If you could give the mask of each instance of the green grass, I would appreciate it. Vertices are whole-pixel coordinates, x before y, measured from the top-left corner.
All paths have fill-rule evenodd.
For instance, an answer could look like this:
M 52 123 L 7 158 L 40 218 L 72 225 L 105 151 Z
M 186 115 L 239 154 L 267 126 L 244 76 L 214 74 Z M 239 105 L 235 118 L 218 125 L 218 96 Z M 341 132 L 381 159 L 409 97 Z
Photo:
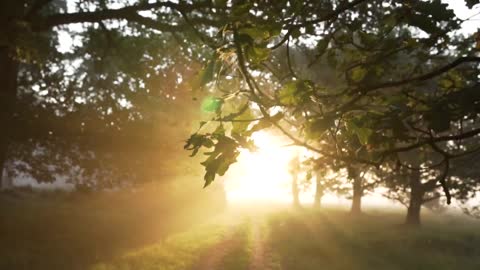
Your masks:
M 128 253 L 122 257 L 105 264 L 99 264 L 93 267 L 92 270 L 134 270 L 138 269 L 151 270 L 157 269 L 172 270 L 186 269 L 195 263 L 199 253 L 203 250 L 209 248 L 222 240 L 225 236 L 226 232 L 226 228 L 221 226 L 211 225 L 209 226 L 200 226 L 186 232 L 175 235 L 158 244 L 133 252 Z
M 480 269 L 480 236 L 479 223 L 462 217 L 454 216 L 445 216 L 437 217 L 430 215 L 424 218 L 424 225 L 419 228 L 406 227 L 401 224 L 403 217 L 402 213 L 376 212 L 357 217 L 351 217 L 346 212 L 335 210 L 318 211 L 308 210 L 298 211 L 282 210 L 261 215 L 246 214 L 237 225 L 227 230 L 234 230 L 238 238 L 236 244 L 227 251 L 213 269 L 227 269 L 232 270 L 249 269 L 259 248 L 254 245 L 262 245 L 261 263 L 259 269 L 315 270 L 320 269 L 393 269 L 434 269 L 438 270 L 449 269 Z M 210 241 L 222 225 L 216 224 L 213 231 L 202 227 L 203 236 L 186 234 L 181 242 L 177 242 L 174 248 L 169 244 L 162 243 L 139 253 L 122 258 L 99 269 L 192 269 L 193 262 L 209 258 L 201 255 L 203 250 L 216 252 L 214 248 L 221 241 Z M 194 251 L 198 256 L 184 257 L 182 251 Z M 169 262 L 161 263 L 165 257 L 171 258 Z M 259 231 L 254 235 L 255 225 Z M 130 267 L 133 260 L 135 267 Z
M 394 270 L 399 269 L 438 269 L 480 269 L 480 222 L 461 216 L 443 214 L 439 216 L 423 212 L 423 225 L 419 228 L 403 227 L 404 212 L 368 210 L 364 215 L 352 217 L 344 210 L 332 209 L 318 210 L 281 208 L 269 211 L 261 211 L 256 207 L 214 215 L 191 209 L 180 211 L 182 204 L 166 204 L 153 201 L 108 196 L 100 198 L 95 197 L 69 198 L 45 198 L 13 200 L 2 200 L 0 207 L 0 236 L 2 240 L 0 247 L 0 269 L 13 270 L 21 269 L 38 270 L 64 269 L 101 270 L 210 270 L 214 269 L 231 270 L 256 269 L 284 270 L 351 269 L 359 270 L 376 269 Z
M 99 262 L 110 261 L 124 254 L 162 241 L 169 235 L 189 228 L 194 223 L 219 211 L 213 203 L 208 202 L 208 198 L 199 199 L 191 196 L 169 198 L 166 194 L 138 192 L 134 194 L 112 193 L 96 194 L 32 193 L 18 194 L 0 193 L 0 270 L 13 270 L 21 269 L 30 270 L 84 270 Z
M 396 213 L 381 213 L 352 217 L 342 213 L 329 212 L 305 211 L 303 212 L 277 214 L 270 218 L 270 223 L 273 252 L 278 254 L 282 261 L 283 269 L 425 269 L 480 269 L 480 233 L 477 222 L 470 222 L 460 217 L 446 217 L 442 219 L 431 217 L 426 218 L 423 227 L 415 229 L 399 225 L 404 217 Z

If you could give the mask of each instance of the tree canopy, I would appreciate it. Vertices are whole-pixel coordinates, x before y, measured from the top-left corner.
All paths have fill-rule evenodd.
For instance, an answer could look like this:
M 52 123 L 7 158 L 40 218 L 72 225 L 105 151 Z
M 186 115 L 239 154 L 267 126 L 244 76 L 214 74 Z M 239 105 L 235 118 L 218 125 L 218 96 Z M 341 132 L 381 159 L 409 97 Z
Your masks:
M 190 103 L 190 89 L 207 118 L 186 142 L 185 148 L 195 155 L 200 152 L 208 157 L 201 163 L 205 168 L 205 187 L 218 175 L 223 175 L 238 157 L 240 148 L 254 148 L 251 136 L 254 132 L 272 128 L 284 134 L 294 144 L 315 153 L 310 168 L 317 170 L 321 165 L 331 170 L 365 171 L 373 167 L 377 173 L 426 177 L 420 185 L 428 184 L 432 193 L 441 187 L 448 203 L 454 195 L 463 198 L 476 191 L 474 177 L 459 172 L 458 158 L 468 159 L 479 151 L 480 74 L 479 35 L 462 35 L 462 20 L 442 1 L 397 0 L 307 1 L 286 0 L 276 1 L 132 1 L 110 0 L 71 1 L 51 0 L 9 0 L 1 3 L 0 75 L 2 79 L 0 120 L 5 130 L 0 136 L 0 165 L 50 176 L 54 168 L 63 173 L 76 164 L 91 175 L 117 171 L 121 178 L 145 178 L 138 175 L 152 158 L 134 154 L 149 149 L 176 135 L 165 132 L 163 137 L 154 139 L 150 136 L 158 123 L 174 123 L 168 117 L 179 118 L 175 110 L 181 111 L 189 120 L 202 118 Z M 65 51 L 59 50 L 59 36 L 64 34 L 76 37 L 71 49 Z M 391 181 L 387 177 L 383 179 L 397 193 L 405 185 L 412 190 L 412 182 Z M 471 9 L 479 1 L 469 0 L 464 3 Z M 53 161 L 57 166 L 51 166 L 45 160 Z
M 315 152 L 341 167 L 347 164 L 365 164 L 378 167 L 389 162 L 398 163 L 400 167 L 409 166 L 399 154 L 419 149 L 439 157 L 438 164 L 432 164 L 427 156 L 420 162 L 423 167 L 443 166 L 445 173 L 438 180 L 450 200 L 446 180 L 451 159 L 477 151 L 476 146 L 462 147 L 467 139 L 475 140 L 479 130 L 477 124 L 479 73 L 475 36 L 462 36 L 459 32 L 462 21 L 440 1 L 359 1 L 348 1 L 303 2 L 289 1 L 233 3 L 225 7 L 232 15 L 218 34 L 216 56 L 205 68 L 202 81 L 208 82 L 207 87 L 223 90 L 234 89 L 217 96 L 218 102 L 215 118 L 219 127 L 215 132 L 198 132 L 188 141 L 187 148 L 196 150 L 200 147 L 215 147 L 205 163 L 206 171 L 205 180 L 207 184 L 213 180 L 215 173 L 222 174 L 235 159 L 237 147 L 244 147 L 251 133 L 272 126 L 280 130 L 296 144 Z M 293 49 L 304 52 L 310 61 L 307 65 L 296 66 L 291 55 Z M 242 104 L 235 112 L 223 112 L 229 103 Z M 235 121 L 244 122 L 247 114 L 253 115 L 251 125 L 242 125 L 240 129 Z M 282 62 L 286 62 L 288 72 L 280 74 Z M 225 83 L 237 83 L 235 88 L 221 87 Z M 221 128 L 228 123 L 233 123 L 230 128 Z

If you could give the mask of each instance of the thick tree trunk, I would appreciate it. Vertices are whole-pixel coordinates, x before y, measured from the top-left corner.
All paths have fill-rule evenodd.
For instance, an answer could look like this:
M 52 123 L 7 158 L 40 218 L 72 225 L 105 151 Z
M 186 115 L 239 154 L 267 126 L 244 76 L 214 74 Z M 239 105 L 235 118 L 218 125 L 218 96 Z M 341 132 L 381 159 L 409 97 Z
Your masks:
M 362 179 L 361 179 L 358 175 L 353 178 L 353 185 L 352 183 L 353 189 L 353 195 L 351 209 L 351 213 L 354 214 L 359 214 L 362 212 L 361 209 L 361 202 L 363 195 Z
M 321 201 L 324 194 L 324 188 L 322 184 L 321 183 L 321 177 L 322 176 L 318 175 L 316 177 L 316 189 L 314 202 L 314 206 L 318 208 L 322 207 L 321 206 Z
M 421 206 L 421 202 L 415 201 L 416 200 L 411 200 L 407 210 L 406 224 L 408 225 L 412 225 L 416 226 L 420 225 L 421 221 L 420 218 Z
M 5 167 L 7 150 L 3 142 L 0 142 L 0 190 L 2 190 L 5 188 L 4 185 L 4 178 L 5 172 L 4 174 Z M 1 139 L 2 141 L 4 140 L 2 139 Z
M 6 161 L 8 160 L 8 150 L 12 136 L 13 122 L 13 113 L 15 108 L 17 85 L 17 77 L 18 65 L 10 53 L 10 49 L 6 46 L 0 48 L 0 178 L 2 177 Z
M 351 212 L 353 214 L 360 214 L 361 212 L 361 202 L 363 194 L 363 179 L 360 175 L 359 171 L 356 168 L 352 167 L 348 167 L 347 169 L 348 173 L 348 177 L 352 182 L 353 195 L 352 199 Z
M 420 179 L 420 172 L 414 172 L 410 177 L 410 187 L 411 189 L 409 206 L 408 206 L 406 219 L 405 223 L 408 225 L 418 226 L 421 222 L 420 216 L 423 199 L 425 191 L 423 189 Z

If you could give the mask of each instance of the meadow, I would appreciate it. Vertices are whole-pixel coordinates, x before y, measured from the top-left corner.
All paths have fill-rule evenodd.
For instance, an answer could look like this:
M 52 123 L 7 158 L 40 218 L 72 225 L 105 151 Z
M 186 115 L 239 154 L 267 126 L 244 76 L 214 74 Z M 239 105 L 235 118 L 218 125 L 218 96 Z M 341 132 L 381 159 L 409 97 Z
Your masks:
M 174 207 L 149 200 L 133 200 L 132 196 L 106 195 L 102 196 L 80 195 L 33 196 L 28 199 L 1 195 L 0 228 L 1 246 L 0 269 L 33 269 L 147 270 L 268 269 L 301 270 L 328 269 L 480 269 L 480 221 L 450 213 L 438 215 L 424 211 L 423 224 L 420 228 L 413 228 L 402 225 L 404 212 L 396 210 L 367 209 L 365 214 L 351 217 L 345 209 L 329 207 L 319 210 L 308 208 L 294 210 L 287 206 L 264 208 L 258 206 L 224 209 L 204 209 L 206 205 L 181 209 L 179 205 L 189 205 L 181 201 Z

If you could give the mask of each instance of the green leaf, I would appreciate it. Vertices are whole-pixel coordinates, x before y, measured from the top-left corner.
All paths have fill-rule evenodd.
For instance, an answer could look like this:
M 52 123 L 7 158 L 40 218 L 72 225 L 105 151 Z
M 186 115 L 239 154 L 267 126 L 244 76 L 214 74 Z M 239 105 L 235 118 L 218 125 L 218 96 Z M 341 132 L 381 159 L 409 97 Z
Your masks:
M 253 140 L 248 138 L 248 133 L 245 137 L 244 135 L 233 132 L 232 132 L 231 136 L 238 142 L 240 146 L 251 151 L 253 151 L 257 150 L 257 148 Z
M 390 32 L 397 24 L 397 19 L 395 15 L 393 14 L 389 14 L 385 16 L 384 16 L 382 20 L 385 27 L 385 32 Z
M 222 101 L 220 98 L 210 97 L 206 97 L 203 101 L 201 105 L 201 107 L 202 111 L 207 112 L 216 112 L 221 109 Z
M 334 124 L 334 119 L 332 118 L 319 118 L 314 120 L 307 123 L 306 128 L 307 137 L 311 139 L 315 139 L 320 137 L 324 132 Z
M 201 163 L 205 168 L 206 174 L 205 172 L 204 178 L 205 182 L 204 187 L 206 187 L 211 184 L 214 180 L 217 174 L 221 176 L 225 174 L 231 164 L 235 163 L 239 153 L 237 149 L 239 145 L 232 139 L 223 135 L 217 136 L 218 140 L 213 151 L 205 154 L 209 156 L 206 160 Z
M 248 46 L 247 49 L 247 53 L 249 57 L 250 61 L 251 61 L 254 63 L 260 63 L 268 59 L 270 55 L 271 51 L 270 49 L 264 47 L 254 46 Z
M 286 84 L 283 88 L 279 90 L 278 95 L 279 100 L 281 104 L 286 105 L 297 105 L 298 99 L 297 101 L 296 92 L 296 84 L 295 82 L 291 82 Z
M 373 46 L 377 42 L 377 38 L 374 34 L 368 33 L 361 31 L 358 32 L 361 40 L 364 45 L 369 46 Z
M 370 138 L 373 133 L 373 132 L 371 129 L 367 128 L 359 128 L 356 133 L 357 133 L 357 137 L 359 138 L 360 143 L 364 145 L 368 144 Z
M 264 40 L 269 38 L 270 37 L 270 33 L 269 32 L 258 27 L 246 27 L 248 28 L 243 28 L 238 31 L 241 34 L 245 34 L 249 36 L 254 40 Z
M 251 122 L 247 121 L 233 121 L 232 124 L 232 132 L 234 133 L 238 133 L 240 134 L 247 130 L 247 129 Z M 237 116 L 234 120 L 249 120 L 254 118 L 254 116 L 250 108 L 247 108 L 241 115 Z
M 192 150 L 192 154 L 190 156 L 192 157 L 196 155 L 200 149 L 201 147 L 212 148 L 214 144 L 212 140 L 211 140 L 205 135 L 204 135 L 193 133 L 189 139 L 187 139 L 185 146 L 184 144 L 184 149 L 188 150 Z
M 359 120 L 353 119 L 352 120 L 346 122 L 347 128 L 347 129 L 355 134 L 359 140 L 361 144 L 365 145 L 368 144 L 369 140 L 373 133 L 373 130 L 369 128 L 363 127 L 361 127 L 355 122 Z
M 311 81 L 293 81 L 286 84 L 283 88 L 279 90 L 278 94 L 278 98 L 281 104 L 288 106 L 295 106 L 300 104 L 306 101 L 310 95 L 313 90 Z
M 362 81 L 365 77 L 368 71 L 364 67 L 360 66 L 356 67 L 351 70 L 351 78 L 354 82 L 358 82 Z

